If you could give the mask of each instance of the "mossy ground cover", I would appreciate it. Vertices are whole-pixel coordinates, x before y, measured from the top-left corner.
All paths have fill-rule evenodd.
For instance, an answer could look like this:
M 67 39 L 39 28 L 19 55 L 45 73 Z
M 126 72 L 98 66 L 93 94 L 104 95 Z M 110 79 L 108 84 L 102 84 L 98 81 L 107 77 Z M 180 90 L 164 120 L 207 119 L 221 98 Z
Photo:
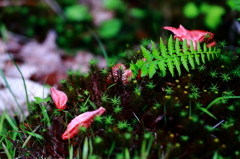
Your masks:
M 94 6 L 89 4 L 83 5 L 75 1 L 59 1 L 60 12 L 53 11 L 50 5 L 41 2 L 31 3 L 27 0 L 25 6 L 19 6 L 15 4 L 9 7 L 1 8 L 1 32 L 3 39 L 7 39 L 4 33 L 11 31 L 31 37 L 35 37 L 41 42 L 48 30 L 54 28 L 58 35 L 57 42 L 58 46 L 70 52 L 79 48 L 89 50 L 95 54 L 104 54 L 107 59 L 107 52 L 110 57 L 107 68 L 98 68 L 96 61 L 91 59 L 88 73 L 84 74 L 73 71 L 68 71 L 68 77 L 62 80 L 61 90 L 68 96 L 67 108 L 61 111 L 55 108 L 55 104 L 50 95 L 46 98 L 36 97 L 36 101 L 28 104 L 30 114 L 24 121 L 20 121 L 18 117 L 11 118 L 5 113 L 0 116 L 0 158 L 81 158 L 85 159 L 108 158 L 126 159 L 187 158 L 212 158 L 216 159 L 229 158 L 240 158 L 240 74 L 239 45 L 236 30 L 221 29 L 221 16 L 227 12 L 232 19 L 228 19 L 222 26 L 227 28 L 225 23 L 233 23 L 235 18 L 232 14 L 233 8 L 240 10 L 237 1 L 232 1 L 232 9 L 226 6 L 226 1 L 221 2 L 217 5 L 205 2 L 198 3 L 179 1 L 177 6 L 163 1 L 142 1 L 138 3 L 127 1 L 105 0 L 102 8 L 112 12 L 113 17 L 98 25 L 94 21 L 94 15 L 90 13 Z M 165 33 L 158 29 L 170 21 L 188 25 L 188 28 L 203 28 L 216 31 L 221 39 L 227 39 L 235 48 L 230 50 L 225 47 L 226 43 L 221 41 L 214 52 L 201 45 L 202 51 L 194 52 L 192 46 L 187 47 L 186 42 L 169 42 Z M 106 110 L 102 116 L 96 116 L 89 128 L 80 127 L 79 133 L 71 139 L 63 140 L 62 135 L 66 129 L 69 122 L 80 114 L 100 108 L 101 106 Z M 163 60 L 159 60 L 157 56 L 163 56 L 161 46 L 159 55 L 154 51 L 153 44 L 157 46 L 159 36 L 163 36 L 162 44 L 176 52 L 165 56 Z M 133 71 L 134 77 L 127 79 L 123 69 L 112 70 L 116 63 L 123 63 L 129 70 Z M 142 40 L 143 47 L 131 48 Z M 154 60 L 159 61 L 163 64 L 158 70 Z M 175 55 L 186 51 L 188 57 Z M 171 8 L 173 17 L 169 17 L 169 8 Z M 128 51 L 115 55 L 125 49 Z M 151 38 L 152 42 L 143 38 Z M 147 63 L 152 63 L 151 68 Z M 115 62 L 111 63 L 113 57 Z M 185 48 L 178 48 L 184 45 Z
M 142 77 L 138 76 L 128 81 L 123 81 L 123 69 L 118 69 L 116 76 L 112 70 L 113 64 L 107 68 L 103 69 L 98 68 L 95 60 L 90 61 L 89 73 L 83 75 L 69 70 L 67 79 L 62 80 L 62 89 L 68 97 L 67 108 L 61 112 L 57 110 L 54 103 L 51 98 L 43 99 L 39 99 L 29 105 L 30 115 L 22 124 L 11 120 L 14 126 L 3 127 L 7 123 L 2 122 L 2 129 L 5 133 L 1 139 L 5 145 L 8 140 L 15 152 L 15 156 L 20 156 L 24 158 L 39 156 L 54 158 L 66 158 L 70 157 L 83 158 L 215 158 L 235 158 L 239 157 L 240 141 L 239 113 L 240 111 L 240 77 L 239 52 L 226 51 L 223 47 L 220 56 L 197 67 L 188 71 L 181 67 L 182 72 L 180 77 L 175 69 L 175 77 L 168 71 L 164 78 L 160 72 L 156 73 L 150 79 L 148 75 Z M 100 107 L 107 109 L 102 116 L 95 117 L 93 124 L 87 129 L 81 126 L 78 135 L 68 140 L 62 140 L 61 136 L 66 128 L 67 124 L 75 117 L 82 113 L 96 109 Z M 143 53 L 139 49 L 123 60 L 126 67 L 144 57 Z M 10 136 L 15 133 L 14 139 Z M 2 117 L 2 121 L 7 120 Z

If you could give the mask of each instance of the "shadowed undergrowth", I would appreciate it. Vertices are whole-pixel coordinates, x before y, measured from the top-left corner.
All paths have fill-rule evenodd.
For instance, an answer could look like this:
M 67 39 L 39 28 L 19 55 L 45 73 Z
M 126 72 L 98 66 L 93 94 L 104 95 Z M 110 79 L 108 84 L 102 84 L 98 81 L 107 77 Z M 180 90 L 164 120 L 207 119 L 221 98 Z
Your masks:
M 62 89 L 68 97 L 67 108 L 61 112 L 57 110 L 53 101 L 49 98 L 44 99 L 36 98 L 36 101 L 29 105 L 31 115 L 27 119 L 24 123 L 18 123 L 14 120 L 10 119 L 7 114 L 3 114 L 0 121 L 0 131 L 3 132 L 1 137 L 2 147 L 5 152 L 0 157 L 7 157 L 8 154 L 24 158 L 33 158 L 36 156 L 55 158 L 125 158 L 123 159 L 138 158 L 215 158 L 213 157 L 223 158 L 227 157 L 236 158 L 240 155 L 240 125 L 239 127 L 240 118 L 239 114 L 240 110 L 240 61 L 238 57 L 239 53 L 222 51 L 220 56 L 205 63 L 187 71 L 183 66 L 178 66 L 181 71 L 181 76 L 176 75 L 179 73 L 177 69 L 173 69 L 175 77 L 172 72 L 166 72 L 165 76 L 160 72 L 154 73 L 150 79 L 148 72 L 141 78 L 141 70 L 135 78 L 128 80 L 123 79 L 125 69 L 112 70 L 113 64 L 107 68 L 103 69 L 98 68 L 96 60 L 91 60 L 88 74 L 81 75 L 75 72 L 69 71 L 67 79 L 62 80 Z M 68 140 L 62 140 L 61 136 L 65 130 L 68 123 L 75 117 L 82 113 L 96 109 L 102 107 L 106 109 L 105 113 L 101 116 L 95 116 L 94 121 L 88 129 L 80 126 L 80 132 L 74 137 Z M 144 53 L 138 51 L 131 54 L 130 59 L 126 57 L 124 63 L 128 69 L 131 63 L 135 63 L 140 59 L 144 58 Z

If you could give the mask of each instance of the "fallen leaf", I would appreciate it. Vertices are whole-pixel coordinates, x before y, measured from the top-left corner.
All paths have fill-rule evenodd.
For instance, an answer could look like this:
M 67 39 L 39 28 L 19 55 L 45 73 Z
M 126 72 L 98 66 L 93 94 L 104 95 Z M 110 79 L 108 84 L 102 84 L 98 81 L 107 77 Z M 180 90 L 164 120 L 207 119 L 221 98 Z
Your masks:
M 75 136 L 79 132 L 79 128 L 82 126 L 86 128 L 88 128 L 91 124 L 93 121 L 94 117 L 98 115 L 101 116 L 105 111 L 106 110 L 102 107 L 98 108 L 97 110 L 93 111 L 89 111 L 79 115 L 79 116 L 76 117 L 68 124 L 67 129 L 62 136 L 62 139 L 65 140 L 69 139 Z
M 29 115 L 28 109 L 25 92 L 25 90 L 22 78 L 18 78 L 6 77 L 6 80 L 11 89 L 13 93 L 14 97 L 13 96 L 7 86 L 1 75 L 0 78 L 0 115 L 5 111 L 11 116 L 18 115 L 22 120 L 22 111 L 25 116 L 25 117 Z M 49 90 L 44 87 L 44 86 L 32 81 L 25 79 L 26 84 L 26 88 L 29 101 L 30 102 L 35 100 L 34 97 L 40 97 L 44 98 L 49 94 Z M 15 101 L 14 96 L 16 99 L 16 101 Z
M 189 30 L 185 29 L 182 25 L 179 25 L 179 28 L 176 28 L 167 26 L 163 27 L 165 29 L 171 31 L 175 34 L 174 37 L 174 38 L 178 38 L 181 41 L 183 41 L 185 38 L 187 41 L 188 46 L 190 46 L 190 43 L 192 40 L 194 48 L 196 51 L 197 43 L 199 42 L 203 42 L 207 43 L 213 39 L 214 34 L 210 32 L 201 30 Z M 211 47 L 209 46 L 214 46 L 215 43 L 211 43 L 211 44 L 207 46 Z

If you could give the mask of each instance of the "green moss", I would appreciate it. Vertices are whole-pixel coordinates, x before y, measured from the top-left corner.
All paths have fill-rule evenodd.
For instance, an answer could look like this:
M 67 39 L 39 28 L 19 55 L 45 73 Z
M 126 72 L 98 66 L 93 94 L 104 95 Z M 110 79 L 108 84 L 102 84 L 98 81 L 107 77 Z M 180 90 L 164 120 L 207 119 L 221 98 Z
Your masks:
M 175 68 L 175 76 L 167 72 L 164 77 L 160 76 L 156 73 L 150 77 L 147 69 L 146 76 L 139 76 L 140 71 L 136 70 L 136 77 L 127 82 L 123 82 L 124 68 L 113 76 L 111 66 L 104 69 L 97 68 L 97 61 L 91 59 L 88 73 L 84 75 L 71 71 L 68 72 L 68 79 L 62 80 L 63 90 L 67 95 L 69 99 L 67 104 L 67 108 L 63 111 L 56 111 L 55 106 L 52 100 L 48 100 L 44 105 L 48 110 L 47 114 L 50 118 L 51 125 L 45 125 L 46 118 L 41 111 L 41 107 L 37 103 L 32 103 L 31 108 L 31 114 L 35 115 L 29 117 L 28 123 L 31 127 L 23 128 L 27 131 L 34 130 L 37 126 L 35 133 L 42 136 L 43 140 L 32 137 L 24 149 L 18 149 L 17 153 L 22 156 L 26 156 L 26 152 L 33 152 L 38 156 L 57 157 L 67 158 L 73 152 L 74 157 L 79 154 L 83 155 L 87 150 L 88 158 L 114 158 L 118 157 L 129 158 L 146 158 L 153 159 L 161 157 L 176 158 L 212 158 L 216 153 L 221 156 L 235 158 L 239 153 L 240 146 L 239 141 L 240 104 L 239 100 L 240 92 L 240 80 L 237 73 L 240 67 L 240 58 L 230 58 L 231 67 L 218 57 L 204 63 L 204 69 L 192 69 L 186 70 L 183 66 L 179 67 L 182 75 L 178 76 Z M 102 116 L 95 117 L 91 126 L 87 129 L 81 128 L 79 133 L 74 137 L 68 140 L 62 140 L 61 136 L 66 128 L 68 123 L 75 117 L 84 112 L 94 110 L 103 106 L 106 110 Z M 144 56 L 142 52 L 133 51 L 132 56 L 124 62 L 128 67 L 131 63 L 137 63 Z M 17 142 L 14 146 L 17 148 L 21 147 L 21 142 Z M 228 57 L 232 55 L 221 51 L 221 54 Z M 110 75 L 113 79 L 109 80 Z

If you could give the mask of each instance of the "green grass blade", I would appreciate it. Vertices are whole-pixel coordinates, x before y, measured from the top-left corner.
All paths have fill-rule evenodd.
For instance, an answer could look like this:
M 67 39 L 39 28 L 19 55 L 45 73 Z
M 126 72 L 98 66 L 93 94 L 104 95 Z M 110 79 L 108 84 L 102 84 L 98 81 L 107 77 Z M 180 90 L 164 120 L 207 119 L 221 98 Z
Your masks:
M 125 148 L 125 156 L 124 154 L 125 158 L 126 159 L 130 159 L 130 154 L 128 148 Z
M 146 139 L 144 139 L 142 143 L 141 150 L 141 159 L 145 159 L 146 157 L 145 150 L 146 152 Z
M 97 41 L 101 49 L 105 59 L 106 59 L 107 65 L 109 64 L 109 58 L 107 53 L 104 47 L 104 46 L 99 38 L 96 34 L 97 33 L 94 33 L 89 27 L 88 29 L 91 33 L 93 36 Z
M 215 104 L 217 104 L 220 100 L 225 99 L 238 98 L 240 98 L 240 96 L 227 96 L 225 97 L 219 97 L 213 100 L 206 108 L 207 109 L 208 109 Z
M 5 110 L 4 112 L 1 116 L 0 123 L 0 130 L 1 136 L 4 129 L 4 125 L 5 115 Z
M 84 140 L 83 149 L 82 155 L 82 159 L 88 159 L 88 146 L 89 148 L 88 144 L 88 140 L 87 136 Z
M 146 151 L 145 150 L 146 157 L 149 155 L 153 141 L 154 141 L 154 138 L 151 136 L 148 143 Z
M 10 126 L 11 126 L 14 131 L 17 131 L 18 129 L 16 125 L 17 124 L 13 122 L 13 121 L 7 113 L 5 113 L 5 118 Z
M 112 154 L 113 151 L 115 147 L 115 142 L 112 142 L 111 146 L 109 150 L 107 159 L 109 159 L 111 154 Z
M 218 159 L 218 153 L 219 152 L 215 151 L 212 159 Z
M 30 132 L 25 130 L 26 133 L 30 135 L 39 139 L 44 140 L 43 136 L 35 133 L 34 132 Z
M 70 145 L 69 150 L 69 159 L 73 159 L 73 147 L 74 146 Z
M 44 120 L 46 120 L 47 124 L 47 126 L 51 126 L 50 118 L 49 118 L 46 107 L 44 106 L 42 106 L 39 104 L 40 107 L 43 115 L 44 116 Z
M 5 144 L 2 142 L 2 145 L 5 152 L 8 158 L 8 159 L 12 159 L 13 156 L 10 154 Z
M 29 135 L 25 141 L 22 146 L 22 148 L 24 148 L 33 135 L 30 135 L 32 134 L 27 132 L 27 131 L 24 132 L 28 133 Z M 35 132 L 39 127 L 41 125 L 38 126 L 34 129 L 32 133 L 36 133 Z M 38 138 L 40 139 L 43 139 L 43 137 L 41 137 L 39 138 L 39 136 L 33 136 Z
M 201 107 L 198 107 L 198 109 L 200 109 L 202 111 L 215 119 L 217 119 L 214 115 L 205 108 Z
M 26 98 L 27 103 L 28 107 L 30 103 L 29 100 L 27 92 L 27 88 L 25 80 L 23 75 L 17 64 L 15 62 L 11 55 L 8 53 L 9 56 L 16 67 L 20 74 L 23 81 Z
M 89 156 L 92 156 L 93 154 L 93 149 L 92 140 L 93 139 L 89 138 Z
M 16 98 L 16 97 L 13 92 L 8 82 L 7 81 L 7 80 L 2 70 L 0 68 L 0 73 L 6 85 L 6 86 L 12 95 L 14 99 L 14 100 L 16 103 L 18 108 L 22 114 L 23 119 L 24 121 L 24 113 Z

